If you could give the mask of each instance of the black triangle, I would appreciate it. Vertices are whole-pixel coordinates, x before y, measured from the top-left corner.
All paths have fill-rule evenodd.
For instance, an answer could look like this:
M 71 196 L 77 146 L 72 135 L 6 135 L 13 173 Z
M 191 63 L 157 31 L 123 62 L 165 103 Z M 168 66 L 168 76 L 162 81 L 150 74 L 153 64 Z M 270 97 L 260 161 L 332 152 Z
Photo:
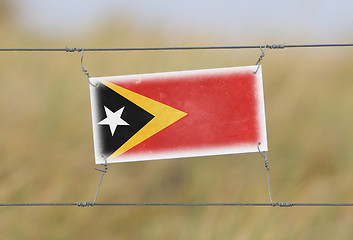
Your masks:
M 92 124 L 96 124 L 96 126 L 99 133 L 98 135 L 100 138 L 98 142 L 101 144 L 97 146 L 101 153 L 106 157 L 108 157 L 112 154 L 141 129 L 150 121 L 154 118 L 154 116 L 140 107 L 135 104 L 122 96 L 108 87 L 102 84 L 101 84 L 95 89 L 97 98 L 97 108 L 98 122 Z M 123 112 L 121 118 L 129 124 L 129 126 L 118 126 L 113 136 L 112 134 L 109 125 L 97 125 L 100 121 L 106 118 L 106 115 L 104 107 L 106 107 L 113 112 L 115 112 L 123 107 L 125 107 Z

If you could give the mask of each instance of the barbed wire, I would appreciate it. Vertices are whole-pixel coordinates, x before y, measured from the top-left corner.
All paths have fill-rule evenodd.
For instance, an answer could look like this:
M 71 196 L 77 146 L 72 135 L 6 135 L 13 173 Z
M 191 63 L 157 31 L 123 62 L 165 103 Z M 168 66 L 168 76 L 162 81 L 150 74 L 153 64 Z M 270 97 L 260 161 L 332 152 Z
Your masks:
M 327 44 L 280 44 L 258 45 L 250 45 L 228 46 L 205 46 L 183 47 L 146 47 L 124 48 L 72 48 L 68 47 L 64 48 L 0 48 L 0 51 L 7 52 L 11 52 L 15 51 L 20 52 L 65 52 L 98 51 L 161 51 L 184 50 L 210 50 L 243 49 L 257 49 L 261 48 L 272 49 L 298 48 L 308 48 L 331 47 L 353 47 L 353 43 L 331 43 Z

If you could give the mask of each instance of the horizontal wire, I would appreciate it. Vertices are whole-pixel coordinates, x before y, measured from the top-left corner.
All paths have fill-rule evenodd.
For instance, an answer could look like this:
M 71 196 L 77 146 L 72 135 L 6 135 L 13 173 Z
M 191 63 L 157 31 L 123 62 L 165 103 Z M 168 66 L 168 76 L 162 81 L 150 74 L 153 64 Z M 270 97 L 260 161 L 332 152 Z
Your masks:
M 1 204 L 0 205 L 1 206 L 77 206 L 77 203 L 3 203 Z
M 252 206 L 277 207 L 275 206 L 282 207 L 346 207 L 350 206 L 353 207 L 353 203 L 294 203 L 290 202 L 276 203 L 220 203 L 100 203 L 80 202 L 75 203 L 4 203 L 0 204 L 0 207 L 23 207 L 34 206 L 32 207 L 39 206 L 80 206 L 78 207 L 95 206 L 202 206 L 245 206 Z
M 343 44 L 338 44 L 301 44 L 289 45 L 283 44 L 261 45 L 235 46 L 207 46 L 185 47 L 148 47 L 142 48 L 144 47 L 128 48 L 66 48 L 7 48 L 0 48 L 0 51 L 9 52 L 16 51 L 20 52 L 24 51 L 33 52 L 61 52 L 59 51 L 68 52 L 81 52 L 82 50 L 87 51 L 145 51 L 182 50 L 211 50 L 234 49 L 251 49 L 266 48 L 273 49 L 296 48 L 305 48 L 328 47 L 352 47 L 353 43 Z

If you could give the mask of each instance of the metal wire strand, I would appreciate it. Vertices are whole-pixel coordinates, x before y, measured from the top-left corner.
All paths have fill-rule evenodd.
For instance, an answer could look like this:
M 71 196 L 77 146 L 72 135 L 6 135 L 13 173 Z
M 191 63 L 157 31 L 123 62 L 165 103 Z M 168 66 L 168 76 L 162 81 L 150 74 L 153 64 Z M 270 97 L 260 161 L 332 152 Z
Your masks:
M 267 44 L 264 48 L 260 47 L 261 53 L 261 54 L 258 60 L 255 65 L 257 65 L 257 69 L 252 73 L 255 74 L 258 72 L 258 71 L 260 67 L 260 64 L 262 60 L 265 55 L 265 51 L 267 47 Z
M 353 203 L 301 203 L 285 202 L 272 204 L 270 203 L 95 203 L 95 204 L 88 202 L 78 202 L 74 203 L 0 203 L 0 207 L 40 207 L 47 206 L 45 207 L 60 206 L 76 206 L 80 207 L 97 206 L 143 206 L 147 207 L 148 206 L 153 207 L 166 206 L 173 207 L 171 206 L 180 207 L 197 207 L 195 206 L 204 207 L 216 207 L 214 206 L 224 207 L 228 206 L 229 207 L 277 207 L 275 206 L 282 207 L 353 207 Z
M 83 50 L 86 51 L 159 51 L 182 50 L 212 50 L 243 49 L 251 49 L 266 48 L 273 49 L 296 48 L 307 48 L 330 47 L 353 47 L 353 43 L 330 43 L 328 44 L 295 44 L 291 45 L 283 44 L 258 45 L 238 46 L 207 46 L 185 47 L 147 47 L 125 48 L 0 48 L 0 51 L 7 52 L 14 52 L 12 51 L 19 52 L 79 52 Z
M 277 205 L 273 203 L 271 195 L 270 185 L 269 170 L 270 172 L 268 159 L 265 152 L 261 152 L 260 148 L 261 142 L 258 142 L 257 147 L 260 154 L 265 160 L 265 165 L 267 178 L 268 192 L 269 198 L 272 205 L 273 206 Z M 279 204 L 278 202 L 277 204 Z
M 97 198 L 98 192 L 102 182 L 104 176 L 107 171 L 108 167 L 108 164 L 106 159 L 103 155 L 105 163 L 103 164 L 104 168 L 103 170 L 96 168 L 94 168 L 98 171 L 102 172 L 102 177 L 101 175 L 100 181 L 96 190 L 95 196 L 92 204 L 90 205 L 93 206 L 94 206 Z
M 77 51 L 79 52 L 82 51 L 81 62 L 81 67 L 82 71 L 87 77 L 87 79 L 90 85 L 94 87 L 98 87 L 99 85 L 100 84 L 96 84 L 96 85 L 92 83 L 90 79 L 90 75 L 86 69 L 85 69 L 83 65 L 84 53 L 84 49 L 82 48 L 83 49 L 75 48 L 66 48 L 67 53 L 68 52 L 72 52 Z

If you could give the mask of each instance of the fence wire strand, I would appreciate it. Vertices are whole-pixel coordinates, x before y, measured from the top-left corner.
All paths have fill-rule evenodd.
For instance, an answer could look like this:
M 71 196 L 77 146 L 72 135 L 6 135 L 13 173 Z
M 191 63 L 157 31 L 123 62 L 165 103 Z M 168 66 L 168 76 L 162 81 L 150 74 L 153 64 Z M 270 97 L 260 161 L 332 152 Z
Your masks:
M 205 46 L 183 47 L 144 47 L 122 48 L 68 48 L 70 47 L 62 48 L 0 48 L 0 51 L 5 52 L 65 52 L 98 51 L 161 51 L 184 50 L 212 50 L 243 49 L 257 49 L 261 48 L 272 49 L 298 48 L 308 48 L 331 47 L 353 47 L 353 43 L 330 43 L 328 44 L 278 44 L 256 45 L 250 45 L 228 46 Z
M 290 202 L 276 203 L 273 204 L 269 203 L 101 203 L 79 202 L 74 203 L 1 203 L 0 207 L 41 207 L 64 206 L 91 207 L 100 206 L 145 206 L 156 207 L 160 206 L 189 207 L 195 206 L 204 207 L 216 206 L 223 207 L 284 207 L 353 207 L 353 203 L 294 203 Z

